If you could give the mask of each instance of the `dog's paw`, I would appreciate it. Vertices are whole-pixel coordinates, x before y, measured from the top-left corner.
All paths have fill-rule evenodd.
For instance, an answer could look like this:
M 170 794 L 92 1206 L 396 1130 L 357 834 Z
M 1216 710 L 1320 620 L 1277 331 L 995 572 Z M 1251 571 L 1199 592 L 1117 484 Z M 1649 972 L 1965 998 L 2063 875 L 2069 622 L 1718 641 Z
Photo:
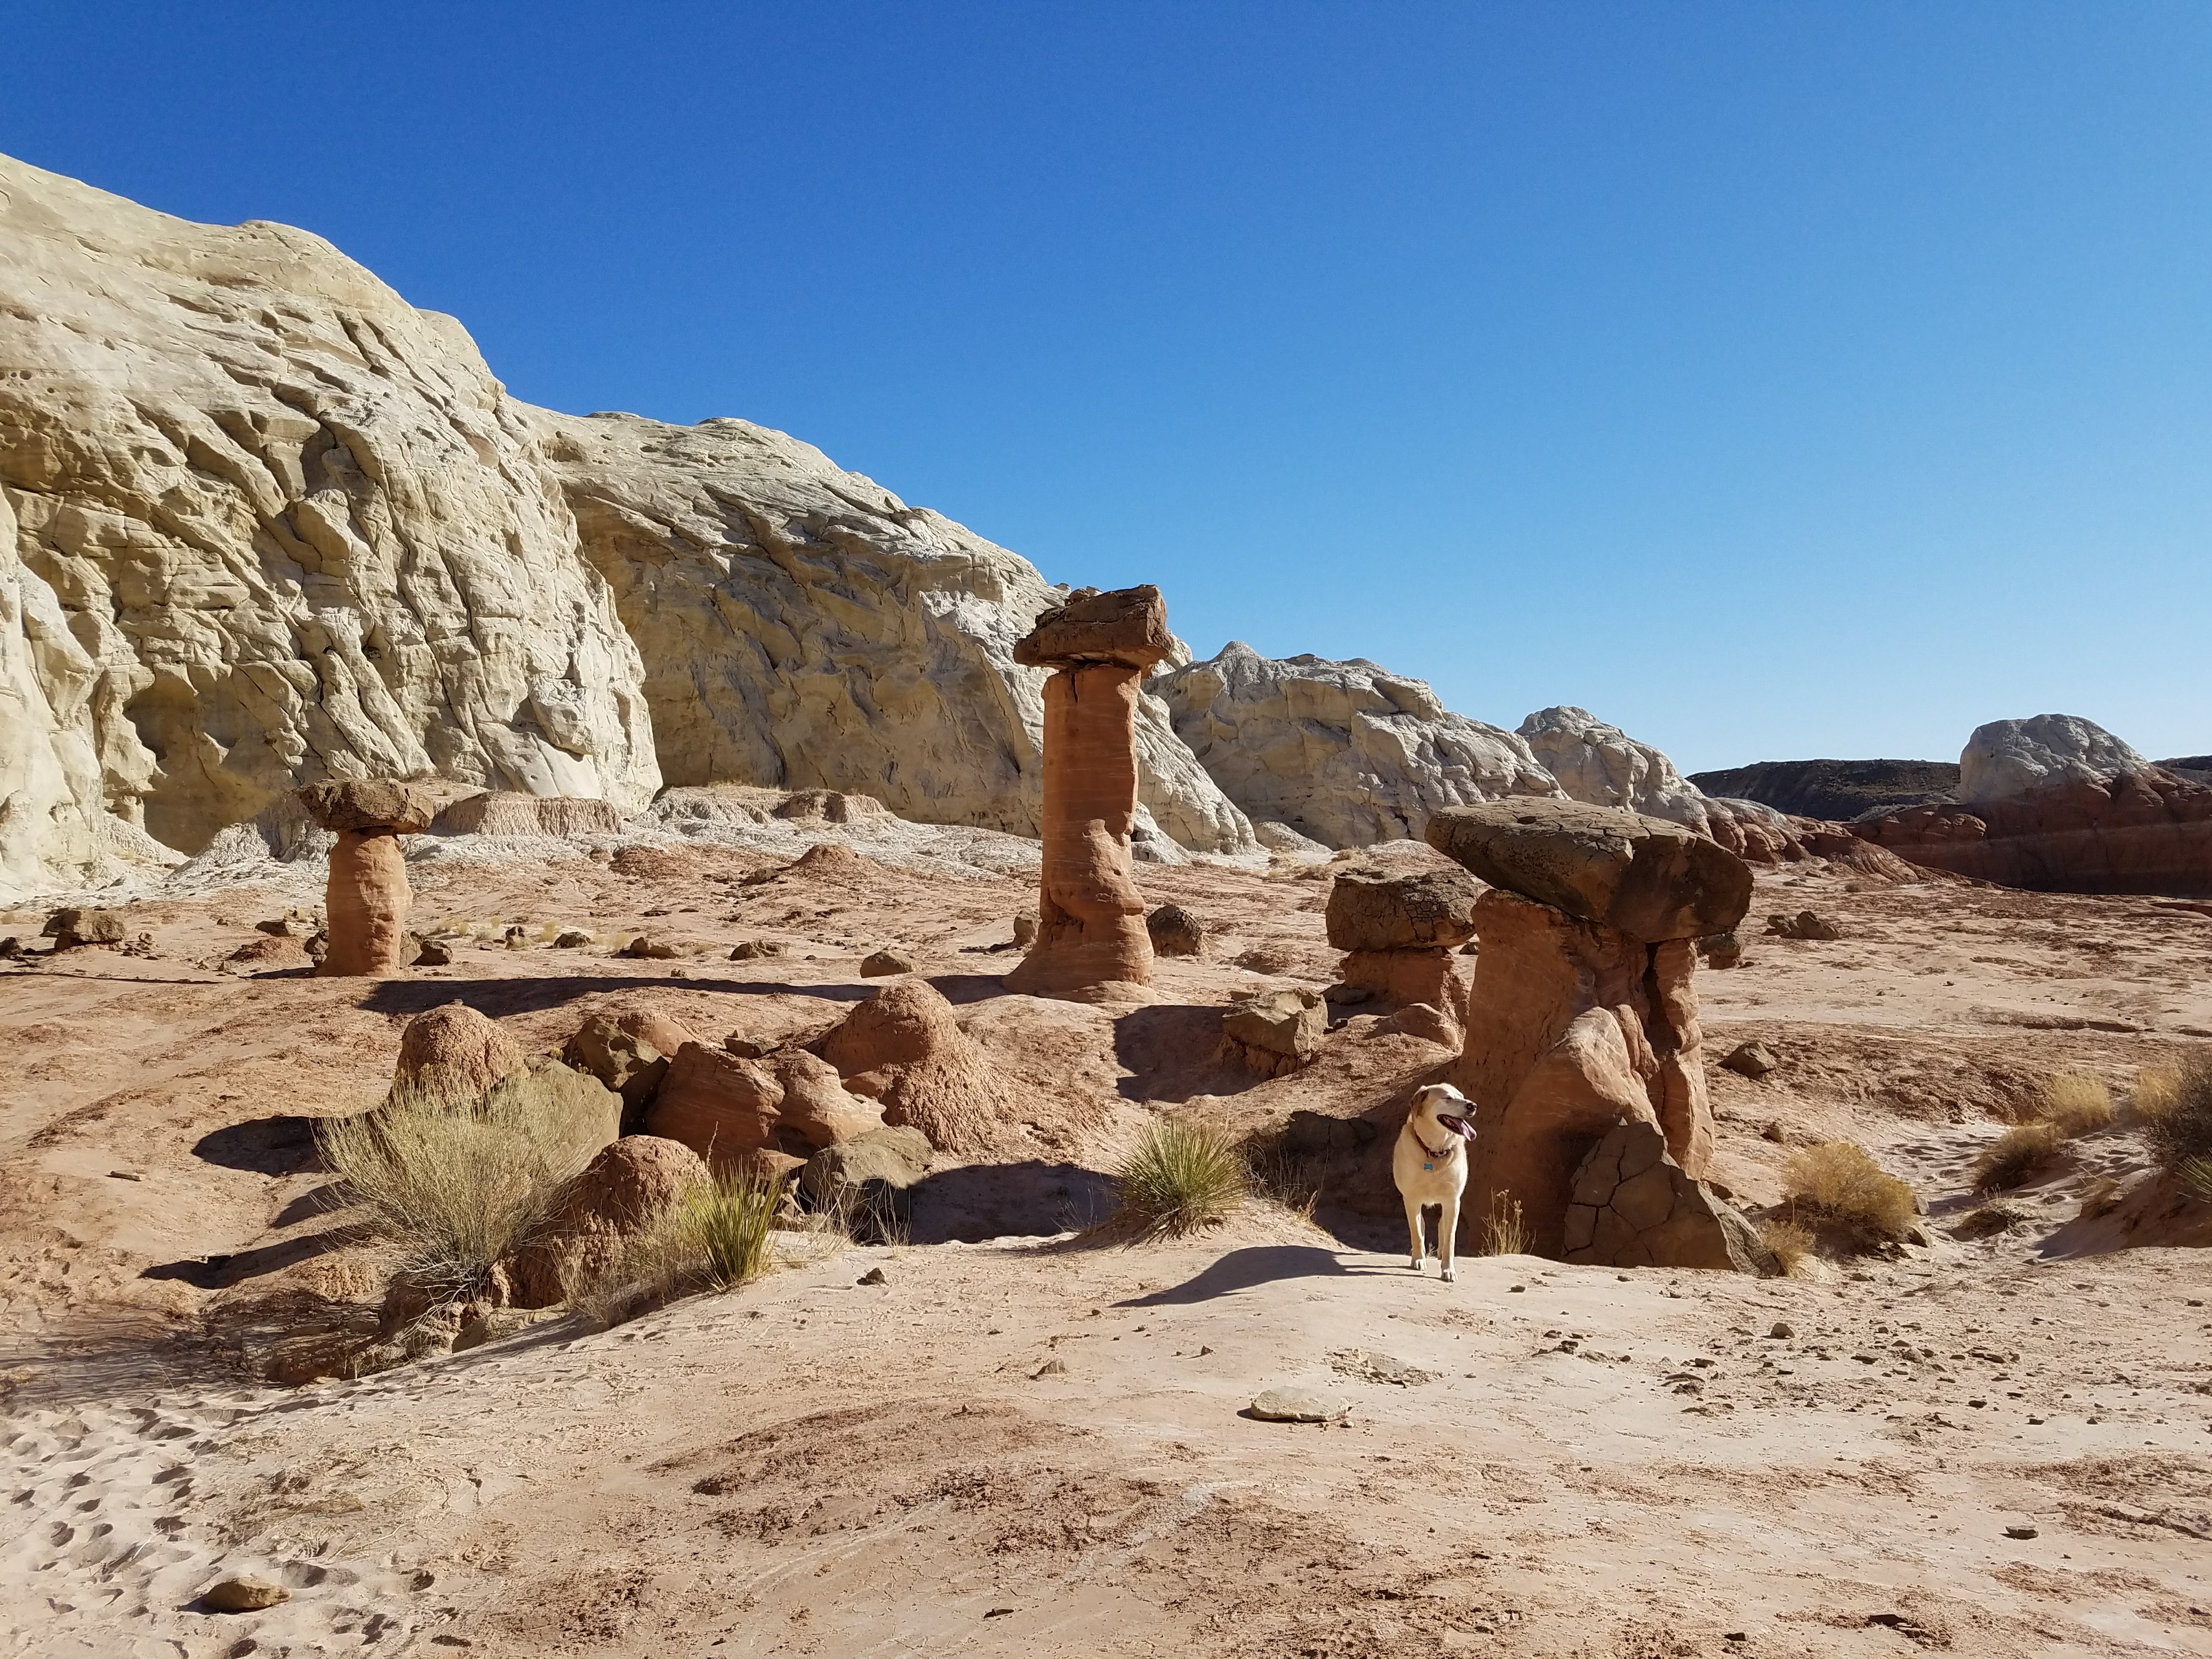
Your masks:
M 1441 1278 L 1443 1282 L 1453 1282 L 1455 1279 L 1455 1267 L 1447 1266 L 1441 1270 Z
M 1424 1266 L 1425 1257 L 1415 1256 L 1411 1258 L 1409 1261 L 1409 1266 L 1412 1270 L 1418 1272 L 1421 1271 Z

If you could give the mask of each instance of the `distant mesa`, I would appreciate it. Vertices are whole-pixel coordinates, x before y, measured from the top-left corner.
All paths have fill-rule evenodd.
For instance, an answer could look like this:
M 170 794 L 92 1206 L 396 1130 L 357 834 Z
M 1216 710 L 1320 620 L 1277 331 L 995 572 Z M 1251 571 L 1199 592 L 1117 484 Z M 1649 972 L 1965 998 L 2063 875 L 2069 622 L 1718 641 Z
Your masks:
M 1771 761 L 1690 775 L 1689 781 L 1708 795 L 1738 798 L 1765 805 L 1784 814 L 1845 823 L 1869 812 L 1955 799 L 1960 769 L 1955 763 L 1899 759 Z

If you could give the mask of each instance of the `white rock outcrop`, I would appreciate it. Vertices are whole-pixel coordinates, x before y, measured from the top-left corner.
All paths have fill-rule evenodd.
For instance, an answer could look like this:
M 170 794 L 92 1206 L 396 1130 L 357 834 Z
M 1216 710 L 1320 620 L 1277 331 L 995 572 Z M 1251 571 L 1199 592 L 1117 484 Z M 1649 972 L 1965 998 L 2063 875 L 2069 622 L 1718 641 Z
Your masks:
M 526 410 L 506 397 L 458 323 L 416 308 L 319 237 L 279 225 L 198 226 L 0 157 L 0 695 L 9 699 L 1 766 L 8 877 L 19 884 L 63 884 L 90 876 L 108 815 L 191 853 L 302 780 L 435 772 L 482 786 L 605 797 L 635 811 L 659 782 L 638 660 L 605 584 L 577 554 L 573 520 L 540 458 Z
M 1960 801 L 1969 804 L 2010 799 L 2051 783 L 2107 778 L 2145 770 L 2153 764 L 2130 745 L 2093 722 L 2078 716 L 2055 714 L 1986 723 L 1973 731 L 1960 755 Z
M 1165 671 L 1147 684 L 1171 714 L 1176 733 L 1243 813 L 1336 848 L 1419 837 L 1432 811 L 1513 796 L 1556 796 L 1559 788 L 1522 738 L 1445 709 L 1429 686 L 1361 659 L 1338 663 L 1307 654 L 1280 660 L 1263 658 L 1243 642 L 1231 642 L 1212 659 Z
M 915 818 L 1036 831 L 1042 674 L 1012 665 L 1011 645 L 1057 594 L 1027 562 L 778 434 L 735 420 L 684 429 L 628 416 L 556 416 L 509 398 L 458 322 L 417 309 L 318 236 L 276 224 L 203 227 L 0 157 L 0 890 L 76 889 L 203 851 L 296 785 L 331 776 L 435 776 L 484 789 L 603 799 L 634 815 L 670 780 L 864 790 Z M 1164 707 L 1148 698 L 1139 718 L 1144 803 L 1164 834 L 1195 850 L 1257 853 L 1250 826 L 1175 737 Z
M 1617 807 L 1701 829 L 1705 828 L 1708 799 L 1658 748 L 1637 740 L 1581 708 L 1562 705 L 1528 714 L 1516 732 L 1569 797 L 1586 804 Z
M 645 686 L 665 779 L 677 787 L 728 780 L 787 789 L 828 788 L 867 793 L 908 820 L 1038 833 L 1043 672 L 1014 665 L 1012 647 L 1066 591 L 1048 585 L 1026 560 L 832 462 L 811 445 L 738 419 L 714 419 L 687 429 L 619 413 L 574 417 L 538 412 L 544 451 L 575 515 L 584 554 L 612 589 L 623 620 L 647 663 Z M 1164 707 L 1150 699 L 1139 714 L 1141 799 L 1162 831 L 1192 851 L 1253 851 L 1252 829 L 1175 736 Z

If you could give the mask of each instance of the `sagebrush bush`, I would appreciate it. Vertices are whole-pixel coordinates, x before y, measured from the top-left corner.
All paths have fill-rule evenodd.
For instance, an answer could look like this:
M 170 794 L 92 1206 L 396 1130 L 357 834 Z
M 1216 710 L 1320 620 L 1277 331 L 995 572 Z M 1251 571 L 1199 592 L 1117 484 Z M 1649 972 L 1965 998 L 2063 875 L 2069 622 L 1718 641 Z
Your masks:
M 1249 1192 L 1249 1176 L 1237 1150 L 1224 1135 L 1206 1127 L 1171 1121 L 1153 1121 L 1112 1175 L 1123 1213 L 1150 1236 L 1174 1237 L 1221 1221 L 1237 1209 Z
M 559 1086 L 559 1079 L 526 1071 L 508 1079 L 480 1100 L 399 1089 L 374 1112 L 319 1122 L 315 1136 L 323 1160 L 354 1200 L 367 1206 L 399 1254 L 399 1276 L 440 1300 L 461 1300 L 487 1290 L 495 1262 L 544 1231 L 558 1188 L 587 1163 L 612 1132 L 605 1113 L 580 1091 Z
M 1883 1171 L 1864 1148 L 1850 1142 L 1831 1142 L 1794 1152 L 1784 1167 L 1785 1199 L 1793 1207 L 1826 1219 L 1844 1224 L 1878 1240 L 1903 1240 L 1914 1224 L 1917 1205 L 1908 1183 Z
M 2145 1136 L 2162 1167 L 2177 1174 L 2198 1163 L 2212 1164 L 2212 1057 L 2197 1056 L 2175 1067 L 2171 1097 L 2161 1111 L 2144 1121 Z
M 2067 1139 L 2059 1124 L 2045 1120 L 2021 1125 L 2006 1131 L 1983 1148 L 1972 1165 L 1970 1178 L 1972 1189 L 1978 1194 L 2014 1188 L 2053 1160 Z
M 1795 1221 L 1771 1218 L 1760 1222 L 1759 1230 L 1763 1242 L 1777 1258 L 1784 1277 L 1803 1277 L 1806 1266 L 1814 1255 L 1814 1240 L 1809 1230 Z
M 2082 1073 L 2060 1073 L 2049 1079 L 2037 1117 L 2042 1121 L 2053 1125 L 2063 1138 L 2071 1139 L 2111 1126 L 2116 1115 L 2109 1086 L 2101 1079 Z
M 1479 1255 L 1488 1256 L 1528 1254 L 1530 1237 L 1520 1200 L 1501 1192 L 1492 1194 L 1488 1212 L 1479 1230 Z
M 717 1179 L 693 1189 L 679 1206 L 679 1229 L 692 1240 L 703 1268 L 720 1286 L 729 1289 L 758 1276 L 767 1265 L 774 1222 L 783 1197 L 783 1180 L 748 1173 Z
M 611 1325 L 690 1294 L 733 1288 L 761 1275 L 770 1265 L 775 1222 L 783 1202 L 784 1182 L 743 1171 L 696 1183 L 653 1216 L 639 1218 L 611 1257 L 595 1258 L 584 1275 L 565 1285 L 566 1300 L 600 1325 Z

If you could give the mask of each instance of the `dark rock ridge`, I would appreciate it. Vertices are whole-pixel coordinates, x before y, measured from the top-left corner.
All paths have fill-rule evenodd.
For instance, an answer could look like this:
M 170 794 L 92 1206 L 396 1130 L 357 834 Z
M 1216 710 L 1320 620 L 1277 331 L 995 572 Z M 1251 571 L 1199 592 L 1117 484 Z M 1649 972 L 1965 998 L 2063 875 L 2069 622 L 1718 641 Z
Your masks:
M 1867 812 L 1955 799 L 1960 768 L 1954 763 L 1893 759 L 1770 761 L 1691 775 L 1689 781 L 1708 795 L 1753 800 L 1789 815 L 1832 821 L 1847 821 Z

